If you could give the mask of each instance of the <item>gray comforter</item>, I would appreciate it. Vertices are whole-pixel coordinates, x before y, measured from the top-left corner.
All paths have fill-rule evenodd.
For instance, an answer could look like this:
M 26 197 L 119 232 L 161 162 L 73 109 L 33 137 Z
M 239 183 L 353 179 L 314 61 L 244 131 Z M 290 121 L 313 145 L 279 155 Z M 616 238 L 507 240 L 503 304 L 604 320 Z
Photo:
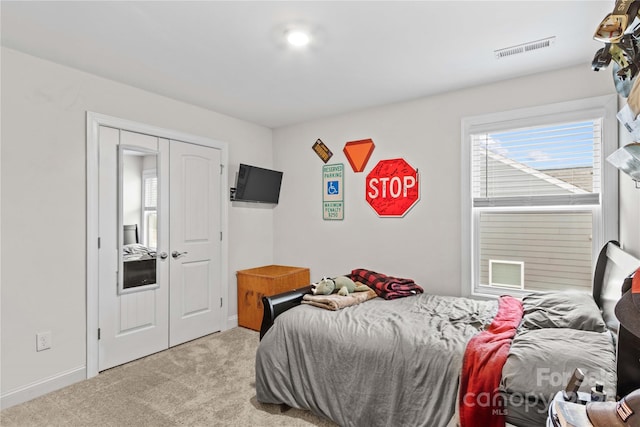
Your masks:
M 334 312 L 306 305 L 294 308 L 280 315 L 259 346 L 256 359 L 256 378 L 257 400 L 267 403 L 284 403 L 293 407 L 308 409 L 343 426 L 434 426 L 457 425 L 456 397 L 464 350 L 471 337 L 490 323 L 497 310 L 498 301 L 484 301 L 424 294 L 390 301 L 377 298 L 356 306 Z M 563 389 L 575 368 L 581 368 L 586 375 L 581 391 L 586 393 L 600 380 L 609 396 L 614 396 L 616 388 L 615 350 L 614 341 L 593 298 L 585 293 L 560 292 L 556 293 L 531 293 L 523 298 L 524 315 L 510 347 L 508 359 L 503 367 L 500 388 L 505 400 L 507 422 L 523 427 L 545 426 L 548 406 L 557 392 Z
M 532 293 L 523 298 L 524 314 L 521 324 L 511 344 L 508 358 L 502 370 L 501 388 L 507 405 L 507 421 L 517 426 L 536 427 L 545 425 L 549 405 L 557 392 L 564 389 L 574 370 L 579 367 L 586 376 L 580 391 L 587 393 L 598 381 L 603 383 L 608 396 L 614 396 L 616 391 L 616 361 L 614 340 L 603 319 L 599 309 L 590 295 L 582 293 L 559 292 L 555 293 Z
M 262 340 L 256 355 L 256 390 L 258 402 L 283 404 L 297 408 L 308 409 L 343 426 L 445 426 L 453 416 L 463 355 L 468 340 L 490 323 L 497 310 L 497 301 L 485 301 L 423 294 L 394 300 L 375 299 L 336 312 L 305 305 L 298 306 L 280 315 Z

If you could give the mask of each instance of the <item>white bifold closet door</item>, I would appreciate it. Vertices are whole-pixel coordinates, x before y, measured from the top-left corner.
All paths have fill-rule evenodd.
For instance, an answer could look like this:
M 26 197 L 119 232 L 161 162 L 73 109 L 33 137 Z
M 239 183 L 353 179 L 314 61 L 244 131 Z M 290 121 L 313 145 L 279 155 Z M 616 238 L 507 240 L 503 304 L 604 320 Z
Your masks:
M 170 236 L 171 248 L 170 283 L 170 324 L 169 345 L 173 346 L 213 332 L 212 328 L 222 326 L 221 261 L 221 224 L 220 187 L 221 173 L 220 150 L 202 146 L 171 141 L 170 146 Z
M 223 323 L 221 269 L 221 191 L 220 150 L 213 148 L 100 126 L 99 217 L 100 248 L 99 253 L 99 371 L 131 361 L 222 329 Z M 122 281 L 121 260 L 118 245 L 122 220 L 118 165 L 122 166 L 118 159 L 119 145 L 132 149 L 157 153 L 157 236 L 156 285 L 123 292 L 118 280 Z

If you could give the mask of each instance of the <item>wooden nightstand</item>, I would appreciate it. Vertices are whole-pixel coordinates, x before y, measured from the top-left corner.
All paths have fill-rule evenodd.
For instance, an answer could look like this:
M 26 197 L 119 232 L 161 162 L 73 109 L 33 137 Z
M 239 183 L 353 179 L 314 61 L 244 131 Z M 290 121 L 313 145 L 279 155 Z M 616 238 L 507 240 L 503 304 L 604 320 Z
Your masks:
M 259 332 L 263 316 L 263 310 L 262 297 L 275 295 L 283 292 L 310 285 L 310 272 L 308 268 L 277 265 L 269 265 L 245 270 L 237 271 L 238 318 L 239 325 Z

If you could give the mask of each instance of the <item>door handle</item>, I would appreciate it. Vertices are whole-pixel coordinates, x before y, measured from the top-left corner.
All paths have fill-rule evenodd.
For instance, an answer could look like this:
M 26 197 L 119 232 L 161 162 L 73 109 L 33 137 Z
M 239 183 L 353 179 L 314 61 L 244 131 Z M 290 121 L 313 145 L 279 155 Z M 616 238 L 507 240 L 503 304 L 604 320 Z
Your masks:
M 183 252 L 173 251 L 171 255 L 172 255 L 172 257 L 176 259 L 180 257 L 181 256 L 188 254 L 188 252 L 187 251 Z
M 164 260 L 165 259 L 169 256 L 168 255 L 166 252 L 161 252 L 159 255 L 160 259 Z

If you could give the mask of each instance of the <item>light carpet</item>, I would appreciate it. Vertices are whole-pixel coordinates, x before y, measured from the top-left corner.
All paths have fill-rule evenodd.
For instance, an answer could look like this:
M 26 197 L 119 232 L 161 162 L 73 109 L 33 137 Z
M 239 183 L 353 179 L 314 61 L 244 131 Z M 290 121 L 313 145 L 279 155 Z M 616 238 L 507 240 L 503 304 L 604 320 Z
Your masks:
M 0 412 L 0 425 L 5 426 L 294 426 L 336 426 L 332 422 L 318 417 L 308 411 L 292 409 L 282 413 L 279 405 L 257 403 L 255 389 L 255 355 L 259 340 L 258 332 L 239 327 L 230 330 L 210 335 L 103 372 L 95 377 Z

